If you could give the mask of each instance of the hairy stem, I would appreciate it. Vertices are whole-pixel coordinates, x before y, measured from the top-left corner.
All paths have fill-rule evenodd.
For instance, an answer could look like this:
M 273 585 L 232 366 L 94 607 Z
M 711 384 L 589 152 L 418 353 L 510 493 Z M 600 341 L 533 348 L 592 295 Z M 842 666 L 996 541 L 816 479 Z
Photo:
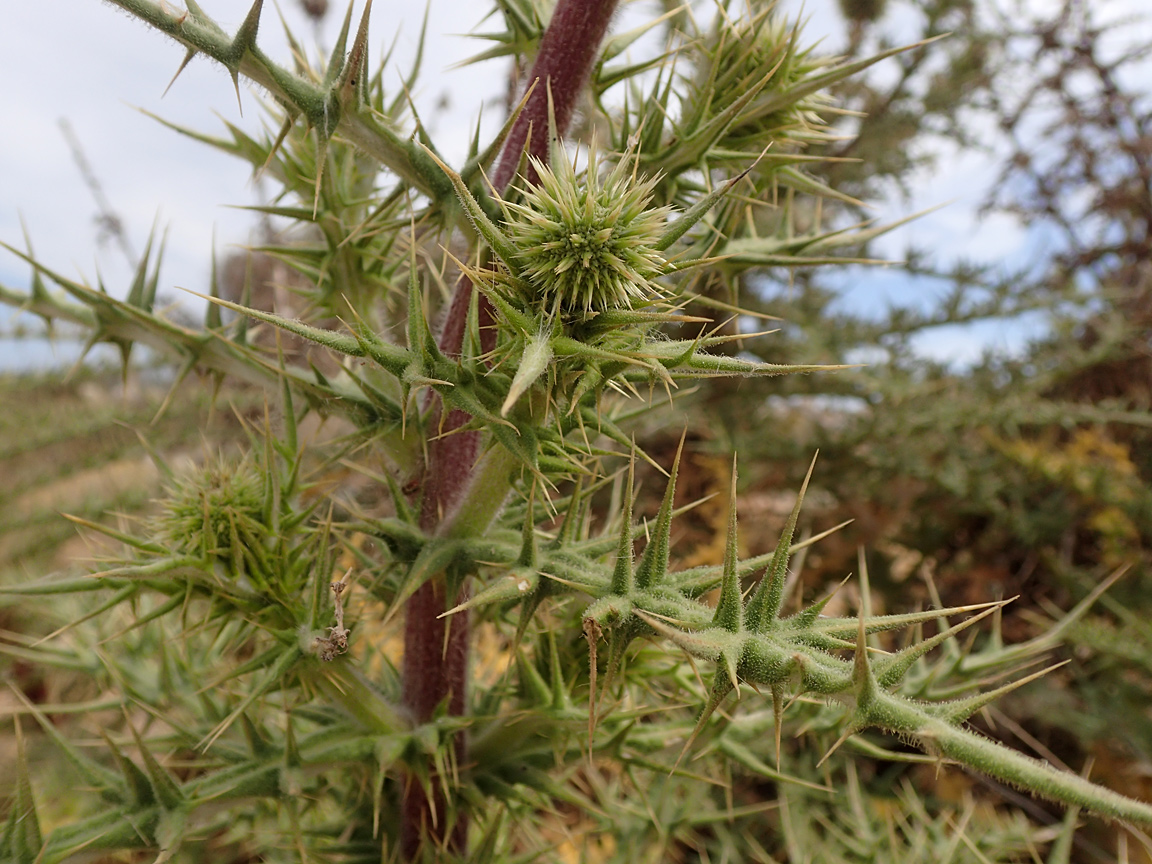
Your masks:
M 500 191 L 509 185 L 527 142 L 529 153 L 547 162 L 548 96 L 550 91 L 557 133 L 563 135 L 569 126 L 576 102 L 587 80 L 618 0 L 560 0 L 540 44 L 539 54 L 527 81 L 547 85 L 537 87 L 507 140 L 493 182 Z M 446 698 L 451 714 L 463 714 L 465 707 L 468 653 L 468 616 L 464 612 L 443 620 L 438 616 L 465 597 L 447 598 L 447 582 L 442 574 L 425 583 L 409 600 L 406 612 L 403 699 L 416 722 L 425 722 Z M 435 532 L 445 518 L 455 511 L 470 484 L 481 442 L 477 432 L 448 434 L 468 422 L 468 414 L 452 410 L 441 424 L 434 419 L 428 426 L 439 433 L 428 445 L 429 460 L 423 486 L 421 525 L 426 532 Z M 429 800 L 421 786 L 410 777 L 402 807 L 402 853 L 407 860 L 415 860 L 423 843 L 446 844 L 459 854 L 465 852 L 467 823 L 460 813 L 450 827 L 444 800 Z M 460 354 L 473 287 L 469 279 L 460 277 L 440 337 L 440 349 L 451 356 Z M 479 313 L 482 349 L 491 350 L 495 340 L 493 310 L 485 298 L 480 298 Z M 465 761 L 466 743 L 460 734 L 454 742 L 458 765 Z
M 493 179 L 494 187 L 503 191 L 511 182 L 526 142 L 529 154 L 547 164 L 549 152 L 547 136 L 549 112 L 548 103 L 551 94 L 557 135 L 563 136 L 569 127 L 577 100 L 587 80 L 618 0 L 561 0 L 541 41 L 537 58 L 528 77 L 528 84 L 539 83 L 510 133 Z M 534 171 L 529 167 L 529 181 L 536 179 Z

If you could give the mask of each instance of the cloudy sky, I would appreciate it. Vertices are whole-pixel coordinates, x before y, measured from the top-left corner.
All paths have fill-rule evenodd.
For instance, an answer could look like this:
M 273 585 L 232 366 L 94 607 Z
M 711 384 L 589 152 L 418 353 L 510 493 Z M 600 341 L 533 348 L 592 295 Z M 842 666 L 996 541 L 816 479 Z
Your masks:
M 255 131 L 265 119 L 257 93 L 241 86 L 242 117 L 229 76 L 219 67 L 199 58 L 188 67 L 163 99 L 162 94 L 183 56 L 182 48 L 109 4 L 88 0 L 24 3 L 0 0 L 5 22 L 0 29 L 0 75 L 9 85 L 0 89 L 0 113 L 6 130 L 0 137 L 0 240 L 22 246 L 25 225 L 37 256 L 66 275 L 94 280 L 97 272 L 113 294 L 125 287 L 132 276 L 124 255 L 114 243 L 97 244 L 96 205 L 77 168 L 59 124 L 66 117 L 115 212 L 123 217 L 135 250 L 140 251 L 155 220 L 169 232 L 161 285 L 205 290 L 209 276 L 209 254 L 215 233 L 217 250 L 249 240 L 252 215 L 236 208 L 260 201 L 245 164 L 170 131 L 140 111 L 147 111 L 181 125 L 214 134 L 224 131 L 221 118 Z M 478 24 L 477 5 L 463 0 L 433 0 L 425 83 L 416 98 L 428 114 L 441 150 L 463 158 L 469 133 L 463 110 L 432 118 L 434 106 L 444 99 L 465 110 L 498 94 L 500 70 L 449 69 L 478 50 L 480 42 L 463 37 Z M 406 69 L 419 35 L 423 5 L 395 0 L 376 0 L 372 47 L 379 52 L 396 38 L 396 62 Z M 316 34 L 294 0 L 281 0 L 280 6 L 291 29 L 308 46 L 333 37 L 338 20 L 329 20 L 324 34 Z M 289 63 L 288 49 L 272 3 L 266 5 L 260 40 L 270 55 Z M 200 5 L 230 32 L 243 20 L 247 6 L 237 0 L 203 0 Z M 0 368 L 51 359 L 44 345 L 0 345 Z M 28 267 L 0 250 L 0 283 L 19 289 L 28 283 Z M 67 358 L 67 346 L 57 346 L 56 357 Z M 0 309 L 0 328 L 8 316 Z
M 260 200 L 245 165 L 166 129 L 140 111 L 150 111 L 172 122 L 214 134 L 222 130 L 221 118 L 255 131 L 264 120 L 258 95 L 241 86 L 241 113 L 229 78 L 221 67 L 196 59 L 162 99 L 165 88 L 183 56 L 183 49 L 109 4 L 88 0 L 23 3 L 4 0 L 4 27 L 0 29 L 0 112 L 6 132 L 0 136 L 0 240 L 21 246 L 25 225 L 37 256 L 66 275 L 95 281 L 97 272 L 113 294 L 125 290 L 131 275 L 124 255 L 114 243 L 98 243 L 95 203 L 70 153 L 59 120 L 67 118 L 114 211 L 123 217 L 133 246 L 139 252 L 154 221 L 169 231 L 161 291 L 176 285 L 205 290 L 214 233 L 217 251 L 249 239 L 252 215 L 234 208 Z M 486 4 L 460 0 L 432 0 L 424 75 L 415 99 L 441 150 L 459 162 L 463 158 L 477 104 L 499 100 L 505 68 L 500 62 L 461 69 L 452 67 L 484 46 L 465 35 L 475 30 Z M 895 257 L 910 241 L 955 255 L 977 253 L 987 260 L 1019 256 L 1027 241 L 1023 231 L 1006 220 L 975 220 L 973 214 L 991 174 L 990 165 L 977 155 L 946 159 L 947 169 L 924 178 L 924 194 L 907 206 L 907 213 L 948 201 L 950 206 L 907 227 L 888 241 L 884 253 Z M 378 53 L 396 38 L 395 68 L 386 81 L 394 86 L 414 53 L 424 5 L 396 0 L 375 0 L 371 46 Z M 964 359 L 988 344 L 1010 348 L 1022 339 L 1020 331 L 939 334 L 924 350 L 937 356 Z M 907 300 L 908 284 L 879 270 L 852 287 L 847 301 L 857 306 Z M 67 347 L 26 342 L 0 344 L 0 369 L 70 359 Z M 332 13 L 323 33 L 315 33 L 294 0 L 279 0 L 286 21 L 306 45 L 329 44 L 339 21 Z M 836 17 L 826 12 L 833 0 L 807 0 L 807 35 L 835 47 L 841 35 L 820 29 Z M 266 8 L 260 38 L 267 52 L 286 63 L 289 55 L 274 8 Z M 201 0 L 202 7 L 231 32 L 245 16 L 246 3 L 236 0 Z M 27 285 L 27 266 L 0 250 L 0 283 L 19 289 Z M 0 309 L 0 332 L 11 327 L 11 319 Z M 788 0 L 783 9 L 799 10 L 798 0 Z M 894 210 L 880 215 L 894 219 L 904 214 Z

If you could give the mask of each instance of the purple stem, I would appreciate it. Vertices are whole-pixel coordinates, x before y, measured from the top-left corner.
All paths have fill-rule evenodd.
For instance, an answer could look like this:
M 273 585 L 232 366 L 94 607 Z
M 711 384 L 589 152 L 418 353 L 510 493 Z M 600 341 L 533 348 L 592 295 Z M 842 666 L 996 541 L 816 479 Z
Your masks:
M 588 78 L 618 0 L 559 0 L 527 81 L 540 81 L 509 135 L 492 181 L 500 191 L 510 185 L 526 143 L 530 154 L 548 163 L 548 94 L 551 90 L 557 135 L 566 133 L 580 94 Z M 469 639 L 467 612 L 444 618 L 437 617 L 464 597 L 447 598 L 447 581 L 441 573 L 427 582 L 407 601 L 403 671 L 403 701 L 417 723 L 427 722 L 445 698 L 450 714 L 461 715 L 465 712 Z M 420 527 L 431 535 L 462 498 L 474 468 L 480 445 L 479 432 L 442 435 L 468 423 L 469 415 L 453 409 L 440 424 L 440 403 L 433 406 L 429 427 L 439 436 L 428 442 L 428 466 L 424 478 Z M 424 843 L 448 847 L 461 856 L 465 851 L 467 822 L 457 813 L 455 825 L 447 825 L 447 805 L 436 792 L 431 802 L 414 777 L 410 777 L 403 793 L 401 843 L 404 859 L 416 860 Z M 461 351 L 473 286 L 468 278 L 459 278 L 439 341 L 442 352 L 457 357 Z M 478 302 L 483 351 L 493 348 L 496 335 L 491 305 L 482 296 Z M 456 762 L 462 766 L 467 756 L 464 735 L 455 736 Z

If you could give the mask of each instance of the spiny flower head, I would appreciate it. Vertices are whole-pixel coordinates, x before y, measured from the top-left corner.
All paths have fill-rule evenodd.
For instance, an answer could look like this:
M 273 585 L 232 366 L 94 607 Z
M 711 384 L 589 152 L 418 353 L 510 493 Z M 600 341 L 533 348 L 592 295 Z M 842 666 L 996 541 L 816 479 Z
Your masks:
M 832 104 L 829 96 L 821 90 L 780 103 L 779 97 L 795 88 L 806 79 L 824 72 L 830 61 L 797 46 L 798 30 L 768 8 L 752 16 L 734 20 L 719 15 L 714 31 L 700 43 L 701 55 L 698 77 L 686 101 L 685 124 L 691 129 L 737 102 L 751 90 L 761 88 L 757 94 L 739 113 L 718 144 L 720 148 L 754 152 L 769 142 L 803 144 L 809 141 L 826 139 L 829 134 L 820 114 Z
M 219 456 L 177 478 L 167 490 L 169 496 L 162 502 L 157 524 L 159 538 L 174 550 L 187 553 L 228 554 L 236 544 L 251 536 L 255 527 L 263 524 L 264 496 L 263 480 L 248 461 L 235 461 Z
M 484 353 L 484 361 L 509 376 L 499 409 L 501 417 L 508 416 L 526 393 L 535 392 L 539 418 L 548 416 L 550 406 L 566 406 L 569 414 L 586 398 L 633 377 L 671 387 L 675 377 L 780 374 L 814 367 L 783 367 L 706 353 L 705 349 L 729 340 L 728 336 L 703 335 L 689 340 L 672 340 L 652 331 L 661 324 L 708 323 L 707 319 L 681 315 L 666 299 L 666 291 L 655 280 L 707 263 L 709 259 L 678 257 L 673 266 L 662 255 L 709 212 L 747 173 L 742 173 L 700 198 L 669 224 L 670 206 L 649 207 L 659 178 L 638 179 L 631 149 L 601 180 L 595 148 L 591 148 L 587 169 L 580 177 L 561 153 L 553 159 L 555 170 L 534 162 L 540 181 L 521 190 L 522 200 L 497 200 L 503 211 L 502 225 L 495 224 L 458 173 L 427 151 L 452 183 L 465 213 L 501 264 L 485 268 L 461 264 L 462 271 L 493 305 L 498 325 L 496 346 Z
M 537 299 L 548 311 L 557 310 L 564 315 L 586 317 L 596 313 L 647 305 L 664 293 L 655 280 L 665 272 L 667 262 L 654 246 L 665 228 L 669 208 L 649 208 L 656 179 L 638 180 L 626 159 L 621 161 L 601 180 L 596 150 L 590 152 L 587 170 L 580 175 L 566 158 L 557 159 L 553 170 L 536 160 L 532 162 L 539 180 L 525 188 L 523 201 L 505 203 L 510 218 L 504 229 L 513 245 L 523 278 Z

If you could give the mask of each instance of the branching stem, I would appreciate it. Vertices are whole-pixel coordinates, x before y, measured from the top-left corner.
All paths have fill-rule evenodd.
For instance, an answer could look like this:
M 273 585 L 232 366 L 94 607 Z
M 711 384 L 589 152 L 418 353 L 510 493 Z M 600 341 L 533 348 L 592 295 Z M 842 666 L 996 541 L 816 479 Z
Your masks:
M 548 86 L 537 86 L 507 140 L 495 173 L 494 186 L 501 191 L 509 185 L 526 144 L 530 153 L 547 163 L 548 150 L 547 131 L 550 90 L 557 133 L 562 136 L 569 126 L 576 102 L 587 80 L 618 0 L 559 0 L 527 82 L 540 81 Z M 416 722 L 426 722 L 446 699 L 450 714 L 464 714 L 469 637 L 467 612 L 439 619 L 443 612 L 467 598 L 447 596 L 447 580 L 442 573 L 423 585 L 407 603 L 402 699 Z M 425 532 L 434 533 L 445 518 L 457 510 L 471 483 L 481 443 L 478 432 L 449 433 L 468 422 L 468 414 L 454 410 L 440 423 L 435 419 L 427 425 L 441 434 L 429 443 L 420 523 Z M 423 843 L 451 846 L 458 854 L 464 854 L 467 824 L 461 813 L 450 827 L 443 800 L 429 801 L 421 785 L 410 778 L 402 807 L 402 853 L 407 860 L 415 860 Z M 474 286 L 466 277 L 459 278 L 441 335 L 440 348 L 446 355 L 460 355 Z M 482 349 L 491 351 L 495 338 L 492 307 L 480 297 L 479 314 Z M 464 764 L 466 742 L 461 734 L 455 740 L 457 764 Z

